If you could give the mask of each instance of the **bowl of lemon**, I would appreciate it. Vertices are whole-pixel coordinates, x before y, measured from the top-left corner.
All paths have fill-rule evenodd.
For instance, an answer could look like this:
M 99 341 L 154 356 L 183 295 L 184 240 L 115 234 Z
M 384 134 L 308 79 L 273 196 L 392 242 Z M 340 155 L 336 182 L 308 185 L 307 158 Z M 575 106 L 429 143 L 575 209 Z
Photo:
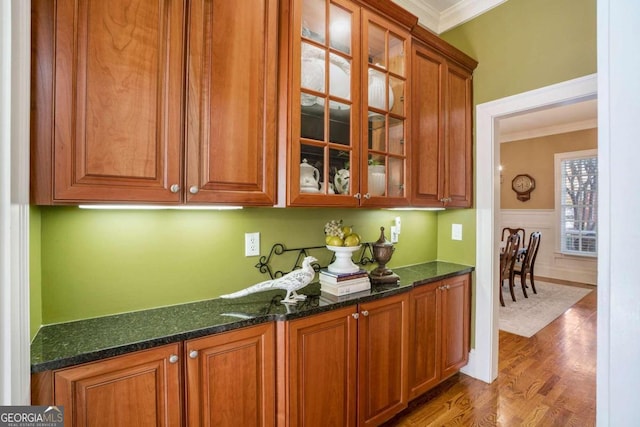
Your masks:
M 350 273 L 357 272 L 359 268 L 352 260 L 352 254 L 361 248 L 361 239 L 359 235 L 355 233 L 352 226 L 346 226 L 342 224 L 342 220 L 330 220 L 325 226 L 325 239 L 326 247 L 335 254 L 335 260 L 327 267 L 330 272 L 339 273 Z

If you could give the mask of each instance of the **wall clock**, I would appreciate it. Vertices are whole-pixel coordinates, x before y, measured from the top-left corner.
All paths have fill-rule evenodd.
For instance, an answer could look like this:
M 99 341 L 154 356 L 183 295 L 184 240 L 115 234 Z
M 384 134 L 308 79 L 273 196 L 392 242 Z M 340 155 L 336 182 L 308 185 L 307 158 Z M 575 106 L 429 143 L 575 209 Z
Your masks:
M 526 174 L 520 174 L 516 175 L 512 181 L 512 189 L 516 192 L 518 200 L 522 201 L 526 201 L 530 199 L 530 194 L 535 188 L 535 180 L 530 175 Z

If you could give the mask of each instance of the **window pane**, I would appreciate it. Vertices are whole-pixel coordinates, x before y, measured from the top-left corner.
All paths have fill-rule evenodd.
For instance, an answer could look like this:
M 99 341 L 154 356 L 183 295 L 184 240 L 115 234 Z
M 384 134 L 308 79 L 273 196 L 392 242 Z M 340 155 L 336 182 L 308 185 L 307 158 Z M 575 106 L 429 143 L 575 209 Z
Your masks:
M 597 157 L 583 158 L 565 159 L 560 162 L 561 184 L 560 204 L 561 222 L 561 232 L 563 237 L 561 241 L 561 250 L 568 253 L 596 255 L 597 246 Z

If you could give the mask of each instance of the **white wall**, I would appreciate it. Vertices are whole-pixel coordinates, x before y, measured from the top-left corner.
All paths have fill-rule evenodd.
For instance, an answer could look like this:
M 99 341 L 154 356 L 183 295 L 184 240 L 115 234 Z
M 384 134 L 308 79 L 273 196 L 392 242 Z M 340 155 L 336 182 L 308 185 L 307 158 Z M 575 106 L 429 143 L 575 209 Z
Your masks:
M 640 287 L 638 276 L 638 254 L 637 245 L 640 240 L 640 192 L 636 188 L 640 150 L 638 133 L 640 113 L 640 80 L 637 76 L 640 65 L 640 57 L 637 53 L 640 36 L 640 1 L 597 0 L 598 66 L 598 122 L 599 198 L 598 293 L 597 370 L 597 426 L 637 426 L 640 419 L 638 388 L 640 381 Z
M 505 227 L 517 227 L 524 228 L 526 232 L 524 244 L 528 244 L 530 232 L 541 231 L 541 242 L 535 264 L 535 276 L 545 277 L 594 285 L 597 285 L 597 258 L 589 257 L 570 256 L 562 254 L 557 251 L 557 215 L 554 209 L 501 209 L 500 214 L 500 230 Z

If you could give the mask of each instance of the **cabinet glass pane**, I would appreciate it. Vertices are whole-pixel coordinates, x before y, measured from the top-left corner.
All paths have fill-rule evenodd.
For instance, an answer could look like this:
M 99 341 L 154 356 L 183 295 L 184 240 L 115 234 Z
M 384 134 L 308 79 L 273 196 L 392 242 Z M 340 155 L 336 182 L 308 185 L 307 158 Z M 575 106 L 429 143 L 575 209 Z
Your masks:
M 351 187 L 349 167 L 351 160 L 351 151 L 331 149 L 329 150 L 330 156 L 329 173 L 330 181 L 333 185 L 335 194 L 344 194 L 348 195 L 351 194 Z M 326 190 L 330 192 L 330 187 Z
M 392 34 L 389 34 L 389 70 L 392 72 L 401 76 L 405 76 L 405 69 L 404 40 L 399 38 Z
M 304 89 L 317 92 L 324 93 L 325 77 L 325 51 L 314 46 L 308 43 L 302 43 L 301 48 L 301 87 L 303 90 L 301 94 L 301 106 L 311 106 L 318 103 L 318 94 L 307 93 Z
M 342 98 L 347 100 L 351 99 L 350 93 L 351 83 L 351 65 L 350 61 L 338 55 L 331 53 L 330 56 L 330 65 L 329 80 L 330 96 Z
M 326 7 L 325 0 L 302 0 L 302 6 L 301 35 L 306 38 L 313 40 L 324 45 L 326 38 L 325 32 L 326 12 Z
M 323 179 L 324 150 L 320 147 L 305 144 L 301 144 L 300 174 L 300 192 L 305 193 L 319 193 L 320 189 L 320 183 Z
M 351 112 L 349 105 L 337 102 L 338 101 L 330 101 L 329 118 L 330 116 L 329 131 L 329 138 L 330 142 L 347 146 L 350 145 L 351 128 Z
M 330 43 L 331 47 L 347 54 L 351 54 L 351 13 L 334 4 L 330 4 L 330 23 L 329 27 Z
M 391 103 L 395 102 L 393 93 L 390 88 L 387 87 L 386 78 L 386 74 L 371 68 L 368 71 L 368 106 L 382 110 L 386 110 L 387 102 L 387 97 Z
M 405 154 L 404 149 L 404 120 L 395 118 L 389 117 L 388 121 L 389 125 L 389 147 L 388 152 L 392 154 L 403 155 Z
M 405 84 L 404 80 L 397 78 L 393 77 L 389 77 L 389 83 L 390 87 L 389 91 L 389 111 L 393 113 L 401 116 L 405 116 L 405 105 L 404 101 L 405 97 Z
M 324 141 L 325 129 L 325 109 L 323 105 L 317 104 L 310 106 L 301 106 L 300 135 L 303 138 L 319 141 Z
M 391 197 L 404 197 L 404 160 L 390 157 L 388 160 L 388 170 L 389 176 L 388 180 L 387 195 Z
M 369 111 L 368 130 L 368 149 L 378 151 L 386 151 L 386 123 L 385 116 L 375 112 Z
M 385 51 L 386 43 L 385 39 L 386 31 L 382 28 L 370 22 L 369 24 L 368 37 L 368 62 L 383 68 L 387 68 Z
M 368 185 L 367 192 L 372 196 L 384 196 L 386 193 L 386 168 L 384 156 L 378 155 L 370 155 L 369 160 L 367 181 Z

